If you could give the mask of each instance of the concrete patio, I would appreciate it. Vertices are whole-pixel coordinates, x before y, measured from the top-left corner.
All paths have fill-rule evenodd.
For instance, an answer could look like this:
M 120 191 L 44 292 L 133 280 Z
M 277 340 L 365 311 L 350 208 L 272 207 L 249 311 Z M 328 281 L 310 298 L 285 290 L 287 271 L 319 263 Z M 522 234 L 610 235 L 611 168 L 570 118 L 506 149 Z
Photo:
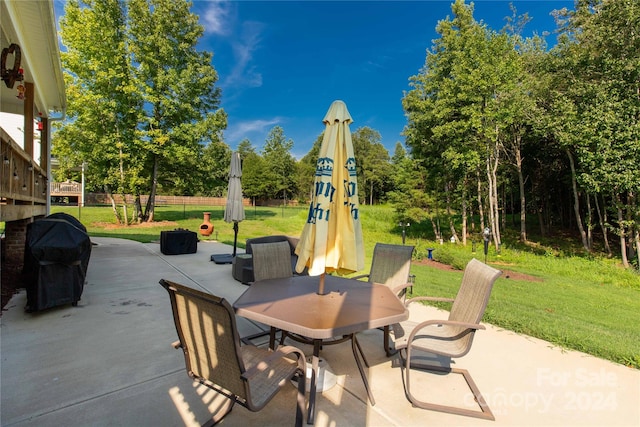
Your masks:
M 113 238 L 91 238 L 94 243 L 84 294 L 77 307 L 63 306 L 33 314 L 25 313 L 26 293 L 22 291 L 13 297 L 0 319 L 1 390 L 0 425 L 7 426 L 187 426 L 204 424 L 222 401 L 216 394 L 192 382 L 185 373 L 182 353 L 169 346 L 176 338 L 167 292 L 157 283 L 162 277 L 222 296 L 232 302 L 247 288 L 232 278 L 230 265 L 217 265 L 209 260 L 212 253 L 230 253 L 229 245 L 201 241 L 196 254 L 163 256 L 157 243 L 144 244 Z M 470 426 L 640 426 L 640 372 L 575 351 L 565 351 L 546 342 L 487 325 L 487 330 L 478 332 L 471 353 L 454 363 L 470 371 L 497 419 L 489 421 L 413 408 L 404 395 L 401 373 L 394 358 L 385 358 L 380 330 L 367 331 L 357 334 L 369 361 L 368 376 L 377 404 L 370 406 L 348 343 L 324 347 L 322 354 L 339 380 L 337 385 L 318 396 L 316 426 L 408 426 L 429 425 Z M 222 426 L 291 425 L 294 419 L 295 389 L 292 385 L 278 395 L 262 412 L 252 413 L 238 405 L 222 422 Z M 421 392 L 439 401 L 472 406 L 470 394 L 457 376 L 421 376 Z M 448 313 L 422 306 L 411 313 L 418 319 L 445 317 Z M 261 328 L 245 319 L 237 318 L 241 335 L 248 335 Z

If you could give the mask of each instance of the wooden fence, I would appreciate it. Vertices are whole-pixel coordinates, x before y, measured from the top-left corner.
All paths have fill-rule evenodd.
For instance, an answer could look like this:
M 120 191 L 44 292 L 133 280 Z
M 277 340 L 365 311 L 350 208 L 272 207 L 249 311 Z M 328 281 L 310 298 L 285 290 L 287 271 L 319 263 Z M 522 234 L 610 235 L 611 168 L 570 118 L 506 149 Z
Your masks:
M 212 206 L 226 206 L 226 197 L 206 197 L 184 196 L 172 196 L 158 195 L 155 199 L 156 206 L 161 205 L 189 205 Z M 92 205 L 109 204 L 111 203 L 107 195 L 103 193 L 87 193 L 85 196 L 85 205 Z M 114 195 L 115 204 L 122 204 L 123 200 L 122 195 Z M 126 195 L 126 204 L 134 204 L 134 196 L 130 195 Z M 251 200 L 247 198 L 243 198 L 243 206 L 251 206 Z M 141 195 L 141 202 L 144 206 L 148 199 L 148 195 Z

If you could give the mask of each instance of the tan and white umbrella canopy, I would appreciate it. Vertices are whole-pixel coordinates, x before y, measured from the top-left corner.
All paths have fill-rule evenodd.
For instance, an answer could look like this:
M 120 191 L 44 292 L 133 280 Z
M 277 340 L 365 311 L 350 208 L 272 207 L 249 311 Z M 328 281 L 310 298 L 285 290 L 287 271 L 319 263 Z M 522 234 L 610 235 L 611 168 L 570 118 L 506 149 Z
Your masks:
M 356 172 L 356 161 L 349 126 L 352 120 L 344 101 L 334 101 L 324 118 L 325 130 L 316 167 L 313 197 L 311 201 L 307 222 L 304 227 L 296 252 L 298 256 L 296 271 L 301 273 L 307 266 L 310 276 L 320 275 L 319 295 L 324 293 L 324 275 L 328 273 L 347 274 L 364 269 L 364 251 L 359 209 Z

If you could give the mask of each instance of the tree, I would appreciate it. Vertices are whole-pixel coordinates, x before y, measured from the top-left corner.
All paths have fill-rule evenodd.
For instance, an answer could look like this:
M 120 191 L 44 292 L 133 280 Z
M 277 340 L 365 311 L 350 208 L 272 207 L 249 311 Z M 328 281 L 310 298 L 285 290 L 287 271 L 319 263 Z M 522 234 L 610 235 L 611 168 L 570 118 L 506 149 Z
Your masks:
M 151 0 L 72 0 L 67 3 L 61 23 L 62 40 L 68 50 L 62 54 L 69 91 L 68 122 L 62 126 L 54 141 L 55 153 L 68 157 L 70 162 L 79 157 L 89 163 L 89 178 L 98 180 L 111 195 L 112 190 L 122 195 L 135 194 L 136 217 L 141 221 L 152 221 L 158 185 L 168 193 L 188 194 L 201 187 L 200 167 L 207 143 L 219 144 L 222 140 L 221 132 L 226 126 L 226 114 L 218 107 L 220 92 L 215 86 L 217 75 L 211 64 L 212 54 L 196 50 L 196 45 L 203 32 L 197 17 L 189 12 L 190 3 L 185 1 Z M 121 217 L 112 201 L 118 221 L 127 221 L 126 203 Z M 143 212 L 141 196 L 144 192 L 150 194 Z
M 208 140 L 216 143 L 222 140 L 221 132 L 226 126 L 226 114 L 219 107 L 220 89 L 215 87 L 218 76 L 211 63 L 212 54 L 196 50 L 197 43 L 204 31 L 198 20 L 198 16 L 190 12 L 191 2 L 170 0 L 129 0 L 129 26 L 131 51 L 136 67 L 135 75 L 144 100 L 144 120 L 141 126 L 146 157 L 146 169 L 150 179 L 138 188 L 137 201 L 143 189 L 150 192 L 144 211 L 140 210 L 140 220 L 153 222 L 155 199 L 163 170 L 172 165 L 174 174 L 187 178 L 197 164 L 204 142 Z
M 245 159 L 246 158 L 250 155 L 256 153 L 255 146 L 254 148 L 249 139 L 245 138 L 238 144 L 237 151 L 240 155 L 241 159 Z
M 139 156 L 140 140 L 136 131 L 139 122 L 142 102 L 133 78 L 128 38 L 125 3 L 117 0 L 94 0 L 90 1 L 70 0 L 65 7 L 65 13 L 60 22 L 62 40 L 67 49 L 61 53 L 67 89 L 67 121 L 55 134 L 52 151 L 66 167 L 78 166 L 85 161 L 88 165 L 88 178 L 96 185 L 104 188 L 110 198 L 116 219 L 120 223 L 127 223 L 128 218 L 124 196 L 139 184 L 144 165 Z M 112 193 L 123 195 L 123 212 L 118 212 Z
M 389 178 L 391 172 L 388 152 L 381 142 L 381 136 L 378 132 L 368 127 L 360 127 L 352 135 L 352 139 L 356 161 L 358 185 L 360 193 L 359 198 L 366 202 L 367 198 L 369 199 L 369 204 L 373 204 L 374 196 L 380 197 Z
M 451 204 L 455 197 L 460 200 L 463 225 L 465 231 L 470 184 L 473 179 L 477 180 L 479 211 L 483 212 L 483 199 L 488 201 L 488 215 L 496 248 L 501 244 L 498 197 L 498 170 L 501 160 L 502 144 L 506 134 L 501 118 L 504 113 L 501 102 L 504 92 L 513 81 L 512 65 L 510 60 L 512 49 L 507 36 L 490 31 L 473 19 L 473 6 L 466 5 L 463 0 L 457 0 L 452 6 L 453 18 L 438 22 L 437 31 L 441 36 L 427 54 L 425 65 L 420 74 L 411 78 L 412 90 L 405 94 L 403 105 L 409 119 L 406 130 L 407 143 L 416 159 L 424 159 L 434 182 L 442 188 L 447 212 L 451 211 Z M 452 220 L 449 214 L 450 227 L 453 237 L 457 238 Z M 484 163 L 484 181 L 480 172 Z M 467 237 L 463 231 L 463 240 Z
M 249 139 L 245 138 L 238 144 L 237 151 L 240 155 L 242 166 L 242 182 L 243 194 L 254 199 L 262 194 L 260 176 L 262 168 L 262 160 L 259 154 L 256 153 L 256 149 L 251 143 Z
M 262 153 L 263 159 L 266 164 L 264 169 L 262 178 L 265 183 L 265 196 L 271 198 L 276 198 L 282 196 L 286 205 L 286 199 L 297 193 L 295 178 L 296 172 L 296 161 L 290 153 L 294 143 L 291 139 L 287 139 L 282 128 L 276 125 L 268 134 Z
M 311 200 L 313 193 L 313 186 L 318 159 L 324 133 L 324 130 L 316 139 L 310 151 L 301 159 L 297 163 L 297 176 L 298 198 L 305 202 Z
M 505 83 L 500 92 L 501 123 L 505 130 L 503 146 L 506 159 L 515 169 L 517 175 L 520 203 L 520 241 L 527 242 L 526 224 L 527 208 L 524 171 L 525 153 L 526 149 L 525 144 L 532 141 L 526 136 L 531 133 L 532 123 L 541 112 L 537 108 L 533 89 L 536 84 L 535 71 L 540 58 L 544 56 L 544 42 L 538 35 L 530 39 L 523 39 L 521 35 L 522 30 L 530 20 L 527 14 L 518 17 L 515 7 L 511 5 L 513 16 L 509 19 L 505 31 L 509 37 L 508 42 L 510 46 L 505 49 L 505 55 L 504 68 L 508 74 L 505 79 Z
M 553 113 L 558 119 L 553 128 L 553 134 L 565 147 L 574 171 L 575 212 L 579 220 L 578 187 L 585 189 L 585 202 L 590 202 L 590 195 L 607 194 L 617 223 L 616 230 L 620 238 L 620 248 L 623 264 L 628 267 L 628 238 L 635 242 L 636 253 L 640 252 L 638 205 L 637 195 L 640 190 L 640 179 L 637 168 L 640 151 L 640 38 L 640 11 L 634 2 L 601 0 L 577 1 L 576 11 L 559 13 L 558 17 L 565 23 L 558 46 L 552 51 L 550 71 L 555 84 Z M 581 231 L 584 246 L 589 249 L 589 240 L 585 232 Z
M 396 147 L 392 161 L 393 175 L 392 173 L 393 190 L 388 193 L 389 199 L 393 204 L 396 215 L 396 220 L 400 222 L 420 223 L 426 220 L 430 221 L 435 239 L 440 240 L 442 235 L 438 218 L 438 204 L 427 178 L 428 174 L 426 170 L 421 164 L 421 160 L 416 160 L 407 154 L 399 142 Z
M 193 188 L 199 195 L 214 197 L 222 197 L 227 190 L 229 180 L 228 180 L 231 157 L 231 149 L 224 143 L 219 141 L 217 142 L 212 142 L 204 148 L 202 156 L 202 163 L 199 172 L 198 182 L 194 184 Z

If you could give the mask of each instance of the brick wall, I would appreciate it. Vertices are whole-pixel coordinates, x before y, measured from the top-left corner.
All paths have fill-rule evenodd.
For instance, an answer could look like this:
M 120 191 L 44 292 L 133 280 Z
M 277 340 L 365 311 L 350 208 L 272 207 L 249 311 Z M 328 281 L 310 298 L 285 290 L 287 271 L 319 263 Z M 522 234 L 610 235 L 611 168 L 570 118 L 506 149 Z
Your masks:
M 31 218 L 6 222 L 5 227 L 5 235 L 2 247 L 2 266 L 1 273 L 2 287 L 15 289 L 25 286 L 22 282 L 22 271 L 24 260 L 24 253 L 26 238 L 26 233 L 27 225 L 32 222 Z

